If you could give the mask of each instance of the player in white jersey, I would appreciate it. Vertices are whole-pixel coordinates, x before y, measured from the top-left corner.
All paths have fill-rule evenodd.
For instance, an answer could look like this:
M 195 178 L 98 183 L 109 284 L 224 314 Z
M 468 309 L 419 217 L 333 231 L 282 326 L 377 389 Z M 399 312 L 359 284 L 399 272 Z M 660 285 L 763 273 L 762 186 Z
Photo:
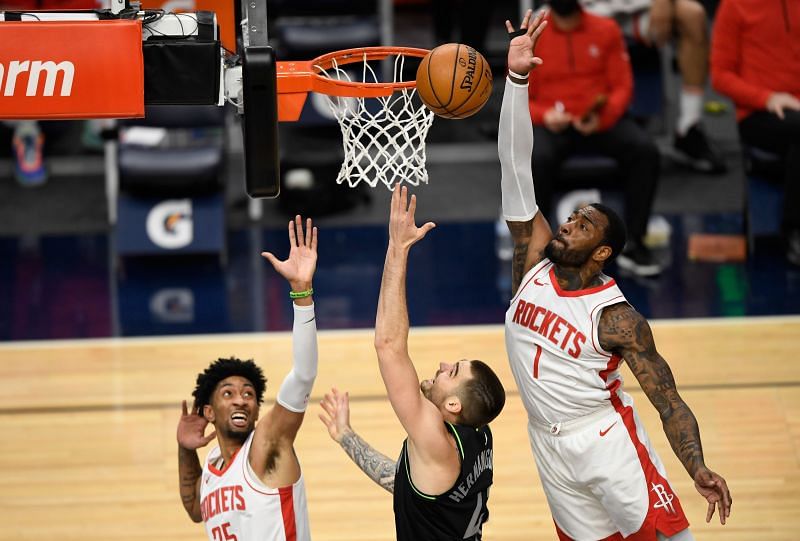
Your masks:
M 293 445 L 304 416 L 309 395 L 317 373 L 317 345 L 312 282 L 317 260 L 317 231 L 308 219 L 304 233 L 301 217 L 297 216 L 289 225 L 290 252 L 287 260 L 281 261 L 269 252 L 261 253 L 289 283 L 294 304 L 293 349 L 293 367 L 282 383 L 273 407 L 257 422 L 266 384 L 262 371 L 252 360 L 218 359 L 198 376 L 191 413 L 185 400 L 178 429 L 180 492 L 184 507 L 194 522 L 204 522 L 210 541 L 302 541 L 310 539 L 304 480 Z M 218 447 L 210 451 L 202 468 L 196 450 L 217 437 Z M 215 431 L 205 436 L 206 426 L 213 423 Z
M 679 502 L 666 478 L 664 467 L 654 451 L 626 393 L 617 367 L 626 361 L 649 399 L 659 412 L 667 438 L 700 492 L 708 501 L 707 522 L 717 509 L 723 525 L 730 514 L 731 497 L 725 480 L 705 466 L 696 418 L 678 393 L 669 366 L 656 350 L 648 322 L 627 302 L 613 280 L 601 272 L 624 247 L 625 235 L 623 221 L 610 209 L 597 203 L 576 210 L 554 234 L 536 206 L 530 161 L 533 139 L 527 92 L 529 74 L 541 60 L 534 56 L 535 29 L 541 25 L 541 16 L 530 23 L 530 10 L 516 33 L 509 21 L 505 22 L 512 37 L 508 57 L 509 71 L 501 111 L 498 145 L 501 162 L 503 212 L 515 242 L 512 285 L 514 295 L 506 317 L 506 343 L 510 364 L 529 417 L 529 438 L 560 540 L 664 539 L 693 540 Z

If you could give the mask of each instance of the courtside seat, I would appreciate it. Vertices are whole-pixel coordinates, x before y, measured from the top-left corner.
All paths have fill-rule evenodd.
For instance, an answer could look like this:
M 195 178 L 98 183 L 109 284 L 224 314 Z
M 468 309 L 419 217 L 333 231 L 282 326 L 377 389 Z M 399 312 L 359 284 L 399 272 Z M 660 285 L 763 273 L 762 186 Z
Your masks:
M 746 175 L 745 214 L 746 234 L 750 251 L 754 250 L 755 240 L 759 237 L 774 237 L 780 235 L 783 206 L 783 160 L 781 156 L 767 150 L 743 144 L 742 148 Z

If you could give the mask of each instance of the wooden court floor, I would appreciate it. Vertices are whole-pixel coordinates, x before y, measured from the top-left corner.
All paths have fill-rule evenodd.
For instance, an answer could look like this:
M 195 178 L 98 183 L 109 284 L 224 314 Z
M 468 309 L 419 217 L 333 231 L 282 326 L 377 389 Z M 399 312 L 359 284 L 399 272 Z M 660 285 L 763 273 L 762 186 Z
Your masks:
M 0 540 L 70 541 L 75 540 L 165 541 L 204 540 L 205 532 L 185 516 L 178 494 L 175 430 L 182 399 L 189 398 L 196 374 L 218 355 L 255 358 L 271 379 L 266 398 L 271 401 L 291 361 L 289 334 L 274 334 L 0 344 L 0 421 L 4 430 L 0 446 Z M 657 415 L 629 373 L 626 385 L 662 457 L 698 540 L 795 540 L 800 519 L 800 364 L 800 317 L 654 322 L 656 343 L 673 368 L 680 391 L 699 419 L 707 465 L 727 478 L 735 501 L 728 526 L 704 523 L 705 506 L 665 440 Z M 505 411 L 495 422 L 495 480 L 490 499 L 491 519 L 484 529 L 486 540 L 553 540 L 555 534 L 528 445 L 525 416 L 505 359 L 502 326 L 418 329 L 411 332 L 411 352 L 421 376 L 432 376 L 438 361 L 479 357 L 497 368 L 510 394 Z M 370 482 L 329 438 L 317 416 L 320 407 L 314 401 L 300 434 L 297 449 L 307 482 L 312 532 L 315 540 L 393 540 L 392 497 Z M 335 332 L 320 334 L 320 371 L 314 393 L 317 398 L 332 385 L 351 392 L 352 425 L 364 438 L 391 457 L 398 453 L 403 434 L 385 399 L 372 348 L 371 331 Z

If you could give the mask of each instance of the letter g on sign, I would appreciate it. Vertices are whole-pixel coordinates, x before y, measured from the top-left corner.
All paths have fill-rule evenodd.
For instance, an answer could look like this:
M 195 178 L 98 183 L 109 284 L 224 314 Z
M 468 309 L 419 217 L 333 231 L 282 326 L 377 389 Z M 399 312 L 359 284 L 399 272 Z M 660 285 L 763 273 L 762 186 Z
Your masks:
M 190 199 L 166 200 L 153 207 L 146 218 L 146 229 L 149 239 L 158 246 L 165 249 L 177 249 L 185 247 L 192 242 L 193 238 L 192 203 Z

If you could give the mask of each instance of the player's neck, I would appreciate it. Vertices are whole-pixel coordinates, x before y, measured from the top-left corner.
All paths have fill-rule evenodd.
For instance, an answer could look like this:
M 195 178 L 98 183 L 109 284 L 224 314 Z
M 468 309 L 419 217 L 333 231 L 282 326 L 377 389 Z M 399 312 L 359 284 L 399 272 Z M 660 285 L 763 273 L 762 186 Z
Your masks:
M 220 437 L 218 432 L 217 437 L 222 460 L 221 469 L 230 464 L 238 452 L 242 447 L 244 442 L 240 441 L 239 439 L 235 439 Z
M 568 267 L 556 264 L 554 267 L 554 273 L 560 288 L 566 291 L 573 291 L 585 289 L 603 284 L 599 276 L 600 270 L 594 266 Z

